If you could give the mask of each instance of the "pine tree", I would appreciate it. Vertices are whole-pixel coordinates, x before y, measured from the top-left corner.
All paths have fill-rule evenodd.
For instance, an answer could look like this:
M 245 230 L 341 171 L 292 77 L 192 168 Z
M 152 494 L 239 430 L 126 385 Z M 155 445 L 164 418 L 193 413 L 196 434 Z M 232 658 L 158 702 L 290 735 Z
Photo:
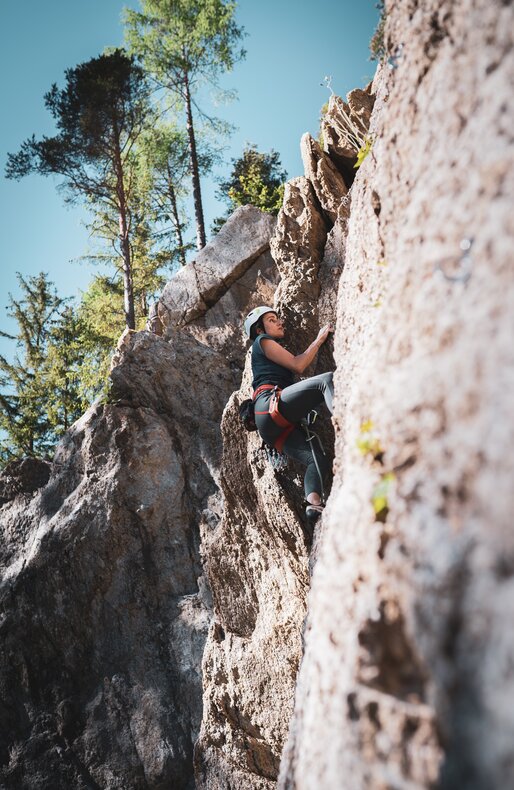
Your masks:
M 205 246 L 206 240 L 200 181 L 200 169 L 197 146 L 196 120 L 193 114 L 193 109 L 202 114 L 194 98 L 200 85 L 207 83 L 218 87 L 218 78 L 223 72 L 231 70 L 235 62 L 245 56 L 244 50 L 238 46 L 244 32 L 236 24 L 234 18 L 236 3 L 222 0 L 142 0 L 142 13 L 126 9 L 127 39 L 130 50 L 136 54 L 158 85 L 164 87 L 172 97 L 184 110 L 189 151 L 189 165 L 192 181 L 198 250 Z M 210 122 L 220 130 L 221 124 L 211 117 Z
M 264 211 L 276 215 L 282 206 L 284 191 L 284 183 L 287 177 L 286 171 L 282 169 L 278 152 L 272 150 L 268 153 L 260 153 L 254 145 L 247 145 L 240 158 L 232 160 L 232 169 L 229 179 L 220 183 L 217 197 L 228 204 L 227 216 L 215 219 L 213 226 L 214 232 L 218 231 L 228 217 L 237 207 L 245 205 L 253 205 Z
M 185 241 L 185 233 L 189 224 L 184 215 L 183 203 L 187 195 L 185 183 L 189 170 L 189 157 L 187 136 L 184 130 L 173 124 L 157 124 L 146 132 L 138 148 L 150 198 L 149 203 L 149 211 L 154 219 L 157 227 L 154 231 L 154 237 L 158 246 L 162 250 L 161 259 L 172 263 L 177 260 L 182 266 L 186 264 L 186 254 L 195 246 Z M 198 164 L 200 173 L 209 171 L 216 158 L 216 152 L 200 137 L 198 148 Z
M 56 174 L 62 176 L 68 200 L 72 201 L 80 197 L 85 198 L 92 209 L 103 211 L 112 226 L 111 231 L 116 240 L 116 249 L 121 261 L 125 321 L 128 328 L 135 329 L 132 262 L 130 245 L 135 157 L 132 152 L 143 130 L 148 113 L 148 91 L 143 71 L 124 51 L 118 49 L 66 71 L 66 86 L 61 91 L 55 84 L 45 97 L 45 103 L 56 123 L 58 135 L 37 140 L 34 136 L 23 143 L 18 154 L 9 154 L 6 172 L 8 178 L 19 179 L 34 172 L 44 175 Z

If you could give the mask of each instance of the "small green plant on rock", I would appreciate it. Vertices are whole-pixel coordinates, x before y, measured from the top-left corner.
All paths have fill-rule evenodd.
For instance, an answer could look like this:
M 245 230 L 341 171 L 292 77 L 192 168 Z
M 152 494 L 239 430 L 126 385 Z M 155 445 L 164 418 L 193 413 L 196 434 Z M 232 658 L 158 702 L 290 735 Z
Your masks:
M 353 167 L 355 169 L 359 168 L 365 159 L 371 151 L 373 145 L 373 141 L 371 137 L 367 136 L 364 141 L 364 142 L 357 152 L 357 160 Z
M 388 472 L 382 476 L 380 480 L 374 488 L 372 493 L 371 500 L 375 514 L 375 520 L 383 523 L 386 521 L 389 510 L 388 497 L 392 486 L 396 478 L 394 472 Z
M 379 438 L 375 432 L 373 423 L 370 419 L 361 424 L 359 436 L 356 442 L 356 445 L 362 455 L 365 456 L 369 455 L 373 457 L 373 460 L 382 461 L 384 451 L 381 445 Z
M 330 120 L 330 124 L 337 133 L 345 142 L 349 147 L 355 150 L 357 160 L 353 168 L 358 168 L 369 154 L 372 148 L 374 141 L 372 136 L 368 134 L 367 129 L 362 122 L 356 115 L 352 117 L 351 112 L 346 110 L 349 107 L 343 101 L 337 104 L 337 112 L 331 114 Z M 325 76 L 323 82 L 319 85 L 324 85 L 330 90 L 331 95 L 335 95 L 332 86 L 332 76 Z M 321 122 L 328 109 L 328 104 L 322 107 L 320 120 Z M 320 146 L 321 144 L 322 136 L 320 131 Z

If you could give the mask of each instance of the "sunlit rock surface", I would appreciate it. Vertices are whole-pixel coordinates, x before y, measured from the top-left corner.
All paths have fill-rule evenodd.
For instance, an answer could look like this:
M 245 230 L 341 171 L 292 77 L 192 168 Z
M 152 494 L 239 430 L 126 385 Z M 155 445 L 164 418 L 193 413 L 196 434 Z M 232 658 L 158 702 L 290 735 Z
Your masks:
M 514 733 L 513 618 L 513 468 L 511 448 L 514 437 L 512 394 L 514 383 L 514 300 L 512 270 L 514 180 L 510 91 L 514 76 L 512 4 L 431 2 L 422 6 L 406 2 L 390 6 L 385 36 L 394 59 L 378 73 L 374 86 L 377 97 L 370 126 L 375 141 L 352 186 L 350 219 L 340 247 L 341 276 L 337 308 L 335 477 L 328 509 L 318 534 L 302 665 L 289 741 L 282 760 L 279 788 L 476 788 L 511 787 Z
M 20 469 L 1 477 L 0 688 L 0 784 L 8 790 L 69 787 L 248 790 L 392 790 L 509 788 L 512 784 L 514 619 L 513 469 L 514 303 L 512 272 L 514 176 L 510 92 L 514 82 L 513 5 L 495 0 L 431 0 L 423 5 L 405 0 L 388 6 L 385 61 L 371 86 L 331 100 L 321 129 L 324 155 L 311 143 L 304 176 L 289 181 L 277 220 L 249 207 L 238 210 L 209 247 L 167 284 L 156 311 L 165 334 L 125 332 L 115 356 L 109 401 L 97 404 L 68 432 L 58 449 L 48 482 Z M 257 435 L 245 434 L 236 416 L 239 403 L 250 394 L 251 374 L 240 320 L 256 304 L 272 304 L 286 317 L 289 349 L 299 354 L 329 320 L 337 329 L 309 373 L 336 368 L 334 480 L 326 512 L 312 536 L 303 518 L 300 468 L 275 472 L 263 456 Z M 369 154 L 355 171 L 356 152 L 339 132 L 342 107 L 373 143 Z M 343 178 L 348 192 L 319 176 L 327 156 Z M 334 441 L 326 413 L 320 416 L 327 451 Z

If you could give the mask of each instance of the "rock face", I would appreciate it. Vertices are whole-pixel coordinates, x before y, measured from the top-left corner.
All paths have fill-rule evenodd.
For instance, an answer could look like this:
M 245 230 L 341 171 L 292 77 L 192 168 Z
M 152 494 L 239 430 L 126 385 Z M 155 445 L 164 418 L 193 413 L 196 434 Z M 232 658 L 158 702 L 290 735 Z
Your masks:
M 197 788 L 243 788 L 262 790 L 274 787 L 293 703 L 296 675 L 301 655 L 301 632 L 308 586 L 308 561 L 307 542 L 299 516 L 300 509 L 285 474 L 277 475 L 259 452 L 260 441 L 254 435 L 249 442 L 237 421 L 237 409 L 241 395 L 235 394 L 228 403 L 223 419 L 224 455 L 221 483 L 225 505 L 222 519 L 218 525 L 203 532 L 202 549 L 214 603 L 214 616 L 204 658 L 204 714 L 201 734 L 196 749 Z
M 51 466 L 49 462 L 34 458 L 24 458 L 20 460 L 13 461 L 7 465 L 0 475 L 0 506 L 10 501 L 20 494 L 31 494 L 48 482 Z
M 278 283 L 276 268 L 269 252 L 270 239 L 276 222 L 274 217 L 252 206 L 245 206 L 237 209 L 220 230 L 217 236 L 198 253 L 196 259 L 178 271 L 165 287 L 158 306 L 160 318 L 165 329 L 164 334 L 168 339 L 178 329 L 185 329 L 200 341 L 205 343 L 226 355 L 235 366 L 244 367 L 244 342 L 241 330 L 241 316 L 249 312 L 254 305 L 270 303 Z
M 223 788 L 264 790 L 274 788 L 293 704 L 296 676 L 302 650 L 301 638 L 309 579 L 308 554 L 310 531 L 303 521 L 301 469 L 290 468 L 276 474 L 259 449 L 261 443 L 257 436 L 245 434 L 237 417 L 238 406 L 250 393 L 251 373 L 249 356 L 240 391 L 233 395 L 224 412 L 222 427 L 224 452 L 221 479 L 223 518 L 214 528 L 203 530 L 202 552 L 214 604 L 214 617 L 206 647 L 203 669 L 204 683 L 204 712 L 201 734 L 195 750 L 196 777 L 198 790 L 219 790 Z M 273 305 L 288 317 L 289 348 L 296 348 L 317 333 L 321 319 L 317 306 L 322 288 L 318 277 L 327 231 L 311 185 L 305 178 L 295 179 L 286 186 L 284 201 L 270 245 L 281 277 Z M 324 437 L 327 449 L 332 438 L 328 432 Z
M 68 433 L 57 451 L 48 483 L 14 468 L 0 480 L 1 549 L 0 784 L 8 790 L 81 787 L 222 790 L 340 790 L 509 788 L 512 784 L 514 701 L 512 478 L 514 359 L 514 291 L 512 281 L 514 171 L 510 88 L 514 82 L 513 5 L 499 0 L 428 0 L 423 4 L 403 0 L 389 6 L 385 36 L 390 56 L 370 87 L 331 100 L 324 130 L 324 153 L 309 138 L 304 141 L 306 175 L 289 182 L 277 221 L 248 208 L 238 211 L 211 245 L 167 285 L 156 311 L 165 335 L 126 332 L 115 357 L 109 402 L 96 404 Z M 302 352 L 324 322 L 336 323 L 335 341 L 325 345 L 310 373 L 336 368 L 334 479 L 324 518 L 312 536 L 303 521 L 299 469 L 276 472 L 263 457 L 257 435 L 244 433 L 237 419 L 238 404 L 249 395 L 250 368 L 239 328 L 241 315 L 259 303 L 272 303 L 287 319 L 289 349 Z M 343 106 L 373 140 L 372 150 L 357 172 L 333 117 Z
M 204 520 L 214 529 L 217 520 L 221 442 L 220 422 L 223 408 L 238 383 L 237 364 L 207 344 L 209 331 L 198 341 L 189 329 L 173 331 L 167 341 L 149 332 L 125 332 L 114 359 L 108 403 L 96 405 L 66 434 L 51 465 L 31 459 L 7 467 L 2 476 L 0 618 L 3 639 L 0 672 L 0 774 L 2 787 L 185 788 L 193 787 L 193 748 L 200 726 L 202 707 L 201 661 L 211 614 L 211 599 L 200 559 L 200 534 Z M 237 217 L 209 248 L 209 260 L 225 261 L 214 311 L 223 309 L 227 317 L 242 305 L 272 292 L 274 265 L 267 252 L 273 220 L 252 208 L 239 211 L 239 262 L 227 242 L 237 234 Z M 180 300 L 181 278 L 168 284 L 165 297 L 173 304 Z M 189 302 L 193 315 L 204 310 L 203 296 L 199 307 Z M 208 327 L 209 309 L 201 317 Z
M 28 503 L 21 496 L 2 508 L 2 580 L 0 590 L 2 661 L 0 669 L 2 787 L 103 788 L 192 787 L 192 751 L 200 723 L 202 704 L 200 662 L 210 617 L 208 596 L 204 591 L 199 550 L 200 520 L 216 487 L 212 472 L 220 458 L 219 424 L 222 408 L 235 383 L 231 370 L 223 357 L 184 334 L 171 345 L 150 333 L 128 333 L 119 351 L 109 403 L 92 407 L 67 434 L 56 454 L 49 483 Z M 205 375 L 217 380 L 217 389 L 202 387 Z M 25 541 L 8 527 L 12 523 L 25 532 Z M 191 408 L 189 392 L 196 392 L 196 408 Z
M 346 103 L 338 95 L 332 94 L 329 100 L 327 110 L 321 121 L 321 136 L 324 152 L 329 155 L 331 161 L 336 164 L 348 187 L 352 185 L 355 174 L 355 165 L 360 142 L 367 137 L 374 103 L 371 83 L 365 90 L 355 89 L 348 94 Z
M 317 198 L 325 214 L 332 224 L 336 221 L 343 197 L 347 194 L 347 189 L 343 177 L 328 155 L 323 152 L 317 142 L 309 134 L 305 134 L 301 141 L 301 152 L 306 176 L 313 187 Z
M 336 339 L 336 444 L 334 485 L 317 542 L 303 657 L 289 742 L 283 757 L 278 788 L 450 788 L 511 787 L 514 732 L 512 663 L 514 652 L 511 624 L 514 602 L 512 579 L 513 456 L 506 451 L 514 437 L 512 413 L 514 300 L 511 271 L 514 183 L 510 90 L 514 77 L 513 4 L 463 1 L 388 4 L 387 38 L 393 51 L 403 53 L 379 72 L 374 84 L 377 97 L 370 126 L 376 142 L 353 183 L 350 220 L 342 234 Z

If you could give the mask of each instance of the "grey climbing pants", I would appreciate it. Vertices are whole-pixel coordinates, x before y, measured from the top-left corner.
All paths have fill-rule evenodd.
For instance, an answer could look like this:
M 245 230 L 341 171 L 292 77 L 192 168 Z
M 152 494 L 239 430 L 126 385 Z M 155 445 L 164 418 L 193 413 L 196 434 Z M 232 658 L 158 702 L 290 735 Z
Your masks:
M 303 380 L 283 389 L 280 395 L 279 412 L 290 422 L 297 423 L 312 410 L 324 402 L 331 413 L 333 412 L 333 373 L 329 372 Z M 283 452 L 306 467 L 304 486 L 306 498 L 313 492 L 321 494 L 321 485 L 310 445 L 302 428 L 295 428 L 289 435 L 284 443 Z M 284 429 L 277 425 L 265 410 L 269 409 L 269 402 L 273 391 L 264 391 L 258 397 L 255 403 L 255 419 L 259 433 L 266 444 L 273 446 Z M 324 479 L 329 469 L 329 462 L 315 438 L 314 450 L 321 474 Z

